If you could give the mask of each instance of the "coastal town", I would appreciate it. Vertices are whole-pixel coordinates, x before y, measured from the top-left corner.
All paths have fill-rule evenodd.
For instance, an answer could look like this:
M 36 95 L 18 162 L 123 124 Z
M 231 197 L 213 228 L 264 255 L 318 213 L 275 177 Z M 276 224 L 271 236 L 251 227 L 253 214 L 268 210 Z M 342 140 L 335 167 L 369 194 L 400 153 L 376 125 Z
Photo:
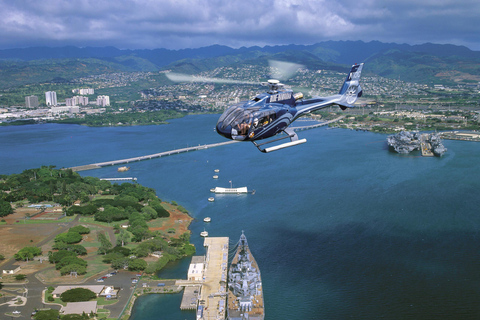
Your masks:
M 194 82 L 172 83 L 164 76 L 171 71 L 149 72 L 115 73 L 89 76 L 72 80 L 67 84 L 42 86 L 50 89 L 41 93 L 37 91 L 21 97 L 11 89 L 5 90 L 0 96 L 0 121 L 4 124 L 23 122 L 30 123 L 100 116 L 104 114 L 119 115 L 131 115 L 147 112 L 151 115 L 157 111 L 174 111 L 179 113 L 172 117 L 178 117 L 188 113 L 220 113 L 228 106 L 250 99 L 266 89 L 260 85 L 262 74 L 268 74 L 268 67 L 245 66 L 241 67 L 223 67 L 199 74 Z M 338 125 L 347 128 L 387 132 L 418 128 L 424 130 L 446 129 L 451 130 L 461 129 L 474 130 L 478 127 L 479 120 L 477 108 L 480 84 L 432 85 L 414 83 L 367 74 L 362 79 L 363 86 L 367 88 L 363 98 L 358 101 L 355 108 L 341 113 L 348 115 L 343 123 Z M 293 78 L 289 79 L 288 84 L 294 92 L 299 91 L 306 97 L 335 94 L 343 80 L 343 73 L 326 70 L 310 70 L 306 68 L 299 70 Z M 201 79 L 224 79 L 246 82 L 237 84 L 206 82 Z M 112 122 L 109 117 L 109 122 L 100 125 L 129 125 L 127 120 Z M 23 104 L 10 104 L 6 101 L 19 101 L 24 98 Z M 333 114 L 340 111 L 335 108 L 329 108 L 328 113 Z M 61 93 L 54 91 L 55 86 L 61 88 Z

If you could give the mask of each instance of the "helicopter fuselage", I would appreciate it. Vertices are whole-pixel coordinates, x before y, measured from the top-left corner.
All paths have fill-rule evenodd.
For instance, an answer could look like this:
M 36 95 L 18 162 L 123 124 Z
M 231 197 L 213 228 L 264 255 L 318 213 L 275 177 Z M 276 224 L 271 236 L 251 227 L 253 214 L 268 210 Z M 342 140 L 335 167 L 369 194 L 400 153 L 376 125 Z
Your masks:
M 220 118 L 217 123 L 216 129 L 218 133 L 227 138 L 234 140 L 252 141 L 271 137 L 285 130 L 297 117 L 298 112 L 295 105 L 295 99 L 291 91 L 273 93 L 266 93 L 258 95 L 255 99 L 232 106 L 227 109 Z

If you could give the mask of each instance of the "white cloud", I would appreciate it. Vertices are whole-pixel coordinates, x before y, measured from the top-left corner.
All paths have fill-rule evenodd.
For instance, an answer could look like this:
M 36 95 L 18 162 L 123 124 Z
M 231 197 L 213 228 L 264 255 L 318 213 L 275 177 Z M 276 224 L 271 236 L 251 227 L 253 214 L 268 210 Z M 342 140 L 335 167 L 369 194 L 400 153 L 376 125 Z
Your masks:
M 295 43 L 313 43 L 326 40 L 377 40 L 389 42 L 421 43 L 429 41 L 443 43 L 453 41 L 457 44 L 468 44 L 478 50 L 480 46 L 478 39 L 479 29 L 480 2 L 476 0 L 428 0 L 424 1 L 410 0 L 397 1 L 389 0 L 339 0 L 335 1 L 317 0 L 208 0 L 109 0 L 55 0 L 43 1 L 21 0 L 0 0 L 0 48 L 36 45 L 54 45 L 71 44 L 80 46 L 91 45 L 101 46 L 112 45 L 121 48 L 182 48 L 186 46 L 197 47 L 218 43 L 233 46 L 269 45 Z

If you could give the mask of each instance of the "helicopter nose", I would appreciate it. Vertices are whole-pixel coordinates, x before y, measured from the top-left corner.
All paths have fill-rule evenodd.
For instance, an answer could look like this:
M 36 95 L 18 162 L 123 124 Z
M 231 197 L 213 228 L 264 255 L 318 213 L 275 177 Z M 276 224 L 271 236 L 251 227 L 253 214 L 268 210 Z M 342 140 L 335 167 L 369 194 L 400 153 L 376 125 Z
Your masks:
M 216 128 L 217 133 L 229 139 L 232 139 L 231 130 L 232 129 L 231 125 L 229 125 L 225 127 L 223 127 L 223 122 L 218 122 Z

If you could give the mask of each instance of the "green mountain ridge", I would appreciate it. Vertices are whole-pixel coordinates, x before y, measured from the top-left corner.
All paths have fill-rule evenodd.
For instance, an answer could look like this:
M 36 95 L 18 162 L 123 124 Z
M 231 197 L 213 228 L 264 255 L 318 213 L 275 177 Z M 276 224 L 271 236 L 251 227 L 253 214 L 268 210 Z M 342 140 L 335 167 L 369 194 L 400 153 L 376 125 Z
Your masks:
M 164 49 L 144 50 L 122 50 L 111 47 L 97 48 L 78 48 L 74 47 L 52 48 L 33 48 L 0 50 L 0 89 L 30 84 L 61 81 L 67 82 L 80 77 L 108 73 L 171 70 L 177 72 L 192 74 L 212 70 L 219 67 L 249 65 L 267 66 L 270 59 L 299 63 L 310 69 L 321 69 L 341 71 L 353 63 L 366 62 L 365 75 L 377 75 L 412 82 L 431 84 L 435 83 L 448 84 L 463 83 L 468 84 L 480 82 L 480 52 L 471 50 L 465 47 L 450 45 L 427 44 L 411 46 L 405 44 L 353 41 L 328 41 L 312 45 L 293 45 L 240 48 L 236 49 L 218 45 L 195 49 L 171 50 Z

